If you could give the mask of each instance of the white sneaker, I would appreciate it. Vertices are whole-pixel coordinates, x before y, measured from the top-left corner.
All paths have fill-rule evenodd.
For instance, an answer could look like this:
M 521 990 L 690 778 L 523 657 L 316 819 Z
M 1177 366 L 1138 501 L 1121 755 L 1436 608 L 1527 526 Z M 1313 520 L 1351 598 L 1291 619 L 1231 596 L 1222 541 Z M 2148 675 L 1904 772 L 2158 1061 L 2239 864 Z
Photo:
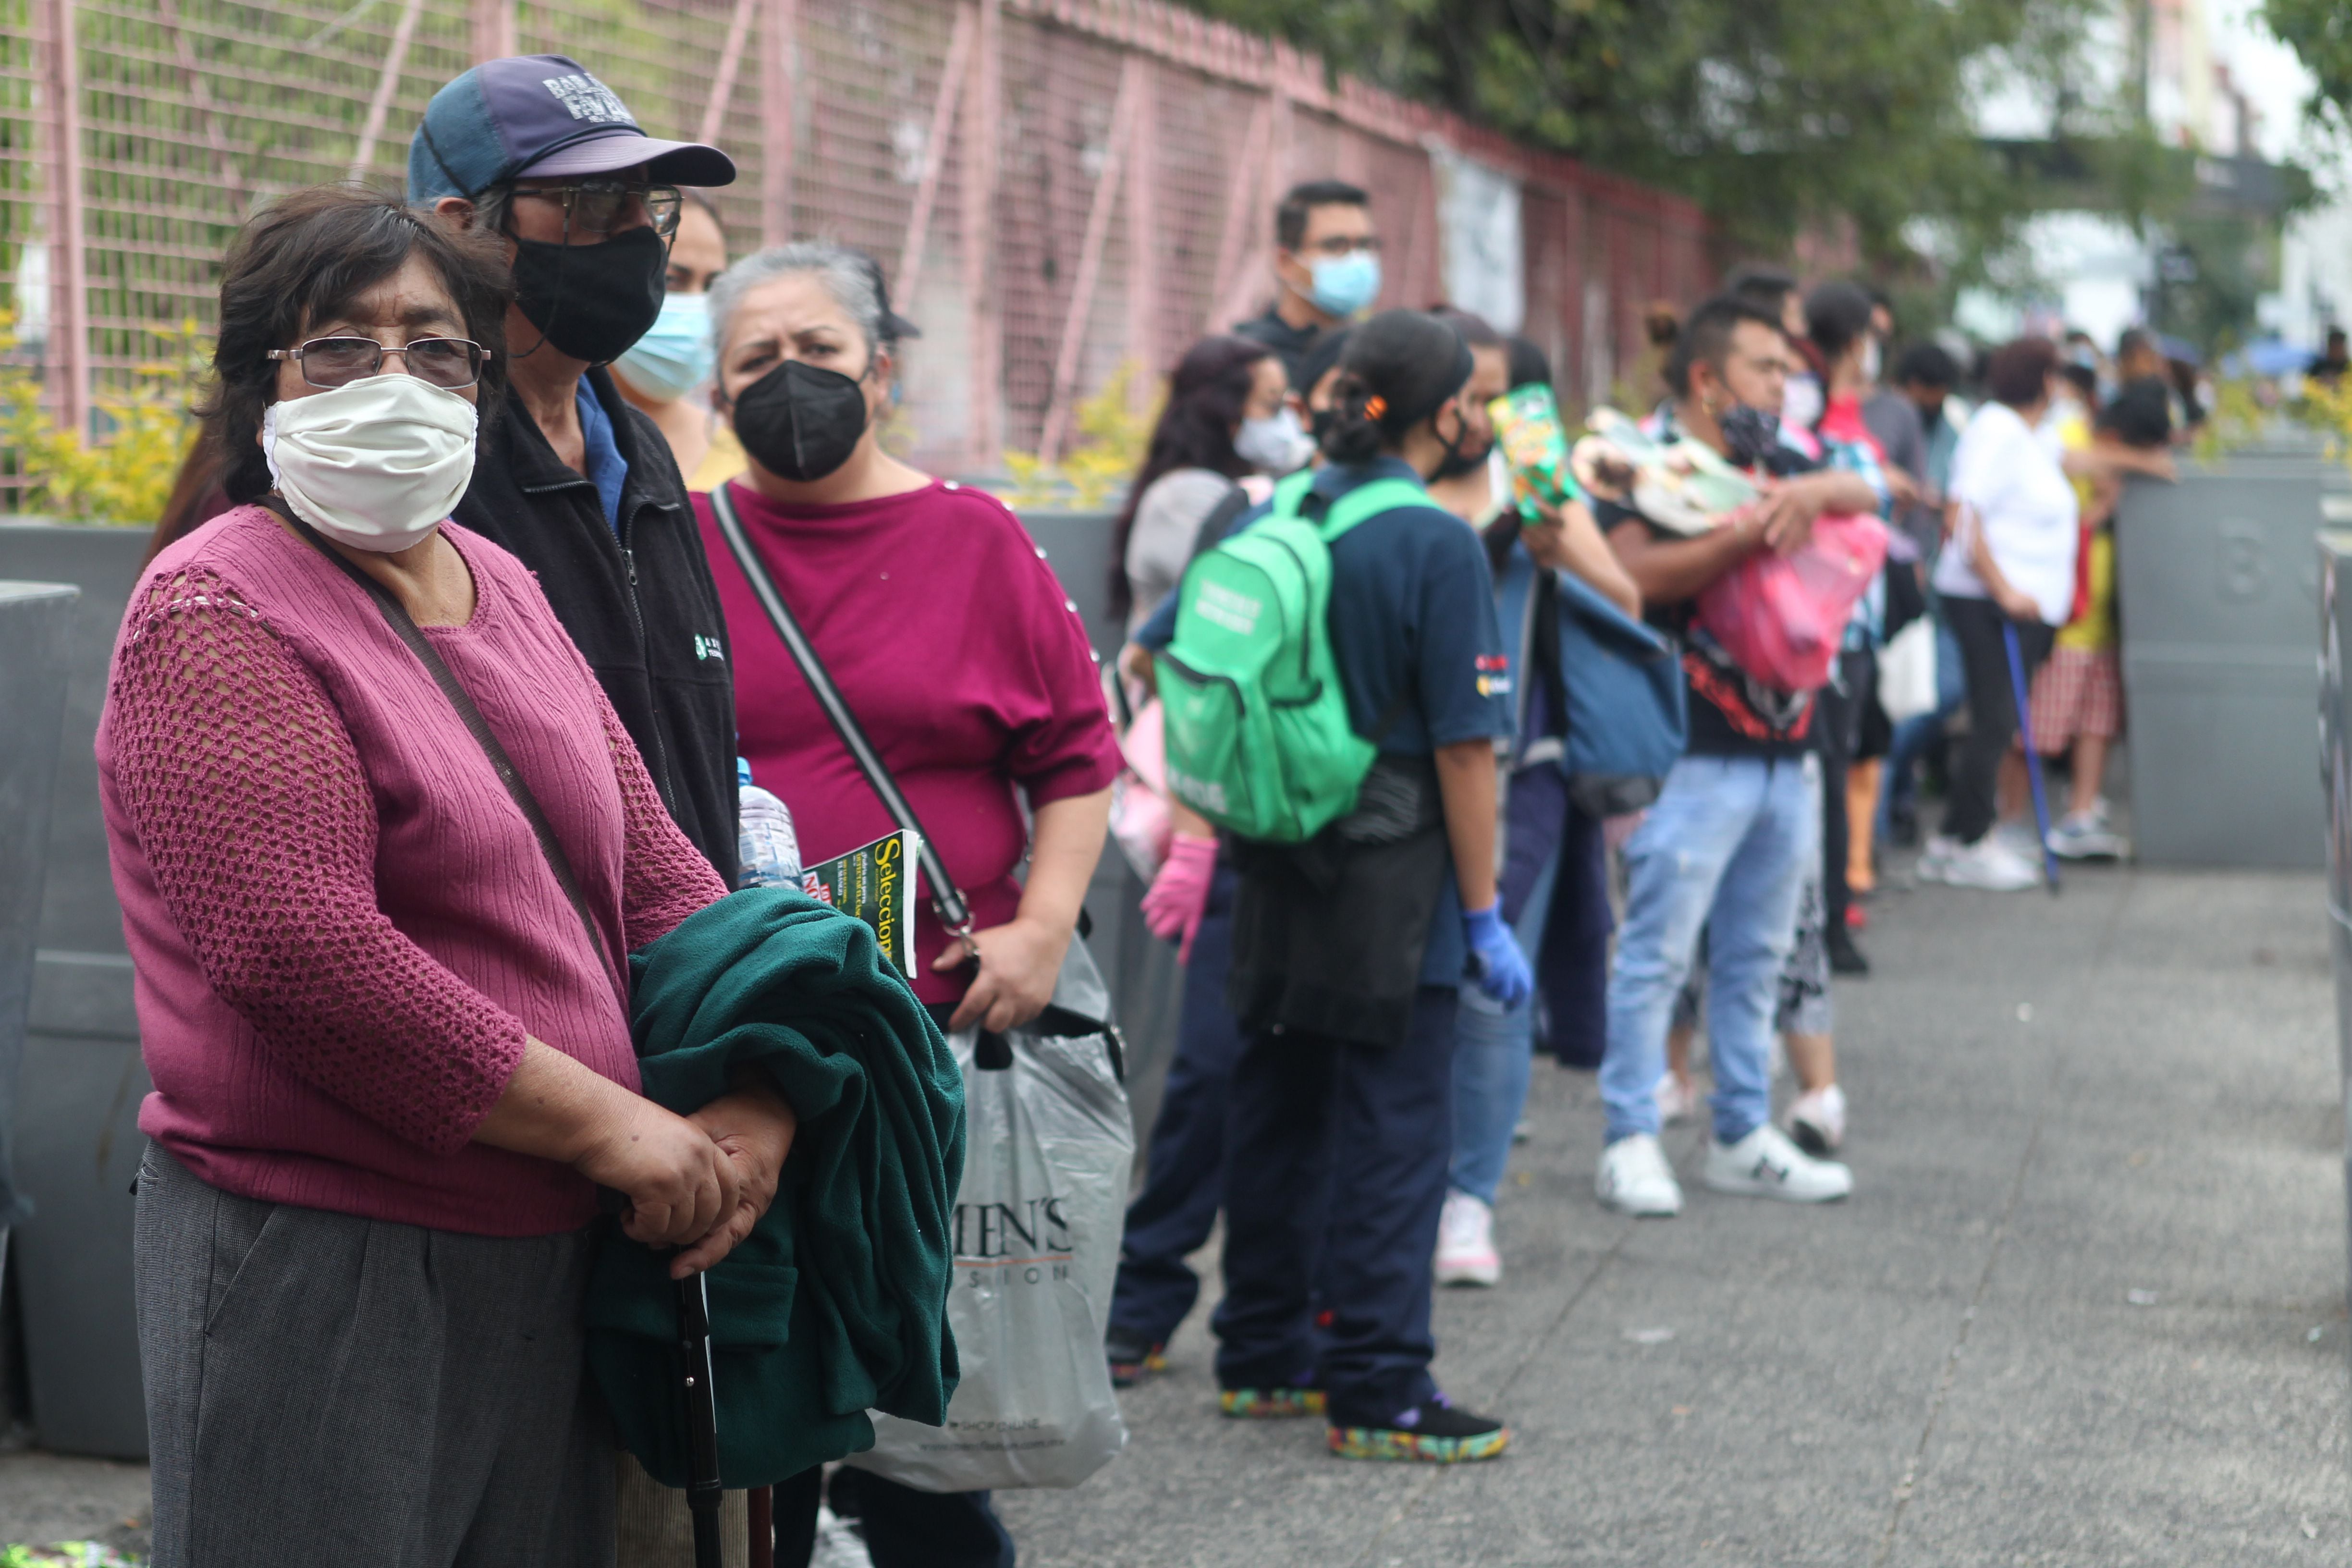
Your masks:
M 1672 1217 L 1680 1212 L 1684 1197 L 1672 1168 L 1654 1135 L 1635 1133 L 1608 1145 L 1601 1153 L 1596 1178 L 1596 1193 L 1603 1205 L 1636 1217 Z
M 2012 851 L 1990 832 L 1975 844 L 1959 847 L 1948 858 L 1939 862 L 1932 878 L 1923 869 L 1923 879 L 1939 880 L 1950 886 L 1996 891 L 2021 891 L 2039 885 L 2042 879 L 2039 866 Z
M 1703 1178 L 1709 1188 L 1723 1193 L 1772 1197 L 1792 1202 L 1819 1203 L 1842 1199 L 1852 1192 L 1851 1170 L 1843 1163 L 1813 1158 L 1799 1150 L 1780 1130 L 1768 1122 L 1757 1128 L 1734 1146 L 1710 1141 Z
M 2048 840 L 2051 851 L 2063 859 L 2123 859 L 2130 854 L 2128 841 L 2105 826 L 2103 813 L 2087 812 L 2069 815 L 2053 828 Z
M 1945 880 L 1944 870 L 1962 848 L 1957 840 L 1939 833 L 1928 837 L 1915 867 L 1915 875 L 1921 882 L 1939 882 Z
M 1790 1105 L 1785 1114 L 1789 1135 L 1802 1151 L 1818 1158 L 1829 1156 L 1843 1144 L 1846 1127 L 1846 1102 L 1841 1087 L 1832 1084 L 1820 1090 L 1802 1094 Z
M 2038 864 L 2042 851 L 2033 820 L 2030 816 L 1999 822 L 1989 836 L 2021 859 Z
M 1688 1119 L 1697 1107 L 1700 1098 L 1695 1086 L 1686 1086 L 1670 1071 L 1663 1075 L 1655 1089 L 1655 1096 L 1662 1124 L 1672 1125 Z
M 1448 1190 L 1442 1211 L 1439 1237 L 1433 1263 L 1433 1278 L 1439 1285 L 1494 1286 L 1499 1282 L 1502 1268 L 1492 1237 L 1493 1213 L 1489 1205 L 1460 1190 Z

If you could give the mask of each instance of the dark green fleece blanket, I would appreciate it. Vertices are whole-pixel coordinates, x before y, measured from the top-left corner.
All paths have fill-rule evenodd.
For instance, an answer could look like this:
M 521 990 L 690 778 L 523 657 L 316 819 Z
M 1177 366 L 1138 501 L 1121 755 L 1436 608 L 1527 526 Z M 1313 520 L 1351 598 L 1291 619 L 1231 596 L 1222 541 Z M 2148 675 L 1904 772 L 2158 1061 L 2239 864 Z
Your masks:
M 959 1373 L 945 1307 L 952 1273 L 951 1219 L 965 1148 L 961 1076 L 939 1027 L 861 922 L 794 890 L 759 888 L 729 895 L 633 956 L 633 1027 L 646 1096 L 684 1114 L 728 1092 L 738 1064 L 758 1064 L 795 1107 L 800 1125 L 773 1204 L 748 1238 L 709 1273 L 722 1478 L 729 1489 L 764 1486 L 873 1445 L 868 1407 L 930 1425 L 941 1421 Z M 625 1445 L 664 1485 L 683 1486 L 688 1467 L 667 1259 L 614 1229 L 600 1247 L 587 1310 L 589 1358 Z

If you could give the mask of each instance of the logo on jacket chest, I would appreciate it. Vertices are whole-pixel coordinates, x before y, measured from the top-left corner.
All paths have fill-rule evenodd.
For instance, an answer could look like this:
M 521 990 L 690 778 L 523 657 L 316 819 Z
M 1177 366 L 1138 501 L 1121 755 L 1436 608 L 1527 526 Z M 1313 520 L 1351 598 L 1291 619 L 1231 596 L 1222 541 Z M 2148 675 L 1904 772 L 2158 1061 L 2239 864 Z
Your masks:
M 693 638 L 695 658 L 698 661 L 724 661 L 725 655 L 719 638 L 714 636 L 698 635 Z

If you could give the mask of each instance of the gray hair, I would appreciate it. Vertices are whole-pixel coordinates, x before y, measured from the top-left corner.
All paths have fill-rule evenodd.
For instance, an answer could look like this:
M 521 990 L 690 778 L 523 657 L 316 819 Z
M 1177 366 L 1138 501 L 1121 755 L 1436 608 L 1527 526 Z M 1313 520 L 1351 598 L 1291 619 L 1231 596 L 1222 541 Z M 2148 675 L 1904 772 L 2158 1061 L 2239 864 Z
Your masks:
M 471 198 L 474 208 L 472 225 L 486 234 L 500 236 L 505 235 L 515 189 L 514 181 L 507 180 L 489 185 Z
M 780 278 L 804 273 L 815 277 L 835 302 L 858 325 L 870 354 L 896 350 L 895 340 L 885 332 L 883 306 L 866 257 L 846 247 L 824 241 L 803 241 L 766 248 L 727 267 L 709 289 L 708 310 L 714 354 L 722 354 L 736 314 L 745 297 L 756 288 Z

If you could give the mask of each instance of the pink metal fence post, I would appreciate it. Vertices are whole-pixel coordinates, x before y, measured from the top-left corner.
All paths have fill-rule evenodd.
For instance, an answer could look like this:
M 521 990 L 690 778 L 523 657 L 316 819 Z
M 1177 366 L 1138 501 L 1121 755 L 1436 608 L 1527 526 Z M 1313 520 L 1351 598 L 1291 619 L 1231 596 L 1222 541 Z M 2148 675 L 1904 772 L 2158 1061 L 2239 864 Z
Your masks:
M 469 38 L 473 63 L 513 56 L 519 52 L 514 0 L 469 0 Z
M 915 308 L 928 245 L 929 225 L 972 50 L 978 8 L 973 0 L 960 0 L 923 149 L 923 163 L 908 223 L 895 283 L 897 296 L 908 308 Z
M 1256 277 L 1244 275 L 1244 265 L 1255 251 L 1250 241 L 1262 219 L 1258 193 L 1264 185 L 1271 132 L 1272 99 L 1258 100 L 1240 139 L 1238 154 L 1231 166 L 1223 228 L 1210 294 L 1210 319 L 1202 324 L 1204 332 L 1220 332 L 1248 310 L 1248 299 L 1261 285 Z
M 406 0 L 398 20 L 373 95 L 347 177 L 352 182 L 363 181 L 373 163 L 375 148 L 383 128 L 393 97 L 395 93 L 424 0 Z
M 1072 294 L 1054 372 L 1052 390 L 1040 442 L 1039 458 L 1049 466 L 1058 458 L 1067 430 L 1089 320 L 1114 207 L 1118 195 L 1123 168 L 1131 152 L 1141 57 L 1129 53 L 1123 61 L 1102 165 L 1093 195 Z
M 1160 343 L 1160 282 L 1159 246 L 1155 229 L 1160 205 L 1157 65 L 1148 57 L 1135 56 L 1134 102 L 1131 109 L 1127 184 L 1127 352 L 1135 372 L 1129 384 L 1129 411 L 1139 416 L 1147 411 L 1166 357 Z
M 761 223 L 763 246 L 788 244 L 793 237 L 793 161 L 794 154 L 794 57 L 798 29 L 798 0 L 764 0 L 761 58 Z
M 721 132 L 739 72 L 741 56 L 747 41 L 757 0 L 737 0 L 716 68 L 711 98 L 707 105 L 695 139 L 702 142 L 715 145 Z
M 76 0 L 49 0 L 44 8 L 48 25 L 47 74 L 51 209 L 49 239 L 54 299 L 47 353 L 56 378 L 54 394 L 59 424 L 86 439 L 89 432 L 90 389 L 87 264 L 81 135 L 81 90 Z
M 1002 27 L 1000 0 L 979 0 L 978 27 L 974 41 L 971 89 L 967 95 L 966 123 L 961 139 L 961 256 L 971 388 L 967 433 L 968 460 L 976 470 L 994 468 L 1002 443 L 1001 318 L 990 288 L 992 216 L 998 173 L 998 132 L 1001 104 Z
M 241 206 L 244 202 L 244 179 L 230 152 L 208 82 L 199 67 L 175 0 L 158 0 L 158 18 L 171 33 L 176 61 L 206 142 L 214 156 L 215 173 L 222 187 Z

